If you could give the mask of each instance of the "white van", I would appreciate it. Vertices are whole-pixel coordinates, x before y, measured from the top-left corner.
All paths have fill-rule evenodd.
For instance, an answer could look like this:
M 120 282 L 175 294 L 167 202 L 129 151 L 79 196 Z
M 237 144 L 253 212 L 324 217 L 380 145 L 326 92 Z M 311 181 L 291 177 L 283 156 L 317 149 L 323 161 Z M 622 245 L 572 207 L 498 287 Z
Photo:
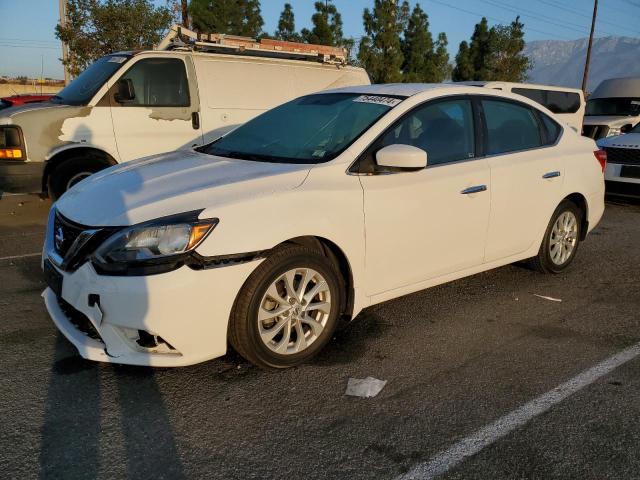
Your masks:
M 371 84 L 364 69 L 346 66 L 346 51 L 342 49 L 269 40 L 260 42 L 242 37 L 200 34 L 178 29 L 178 33 L 188 32 L 189 45 L 179 41 L 162 41 L 162 50 L 114 53 L 100 58 L 53 98 L 51 102 L 6 109 L 0 115 L 0 192 L 47 192 L 56 199 L 74 184 L 93 173 L 121 162 L 178 149 L 186 149 L 210 143 L 228 131 L 267 110 L 300 96 L 329 88 Z M 177 36 L 175 27 L 171 32 L 172 38 Z
M 605 79 L 588 98 L 583 134 L 596 140 L 619 135 L 629 132 L 636 125 L 640 122 L 640 77 Z
M 585 111 L 585 100 L 582 90 L 573 88 L 521 83 L 494 81 L 473 81 L 469 82 L 457 82 L 468 85 L 477 86 L 515 93 L 530 99 L 544 106 L 576 131 L 580 132 L 582 128 Z

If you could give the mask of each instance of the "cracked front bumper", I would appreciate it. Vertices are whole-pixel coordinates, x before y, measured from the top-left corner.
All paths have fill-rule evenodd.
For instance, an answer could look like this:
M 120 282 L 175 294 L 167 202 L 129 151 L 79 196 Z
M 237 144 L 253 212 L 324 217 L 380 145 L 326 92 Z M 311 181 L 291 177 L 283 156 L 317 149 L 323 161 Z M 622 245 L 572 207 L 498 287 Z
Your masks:
M 54 267 L 62 276 L 62 287 L 59 298 L 50 287 L 43 292 L 45 305 L 55 325 L 86 359 L 104 362 L 165 367 L 191 365 L 224 355 L 227 348 L 227 330 L 230 313 L 237 294 L 250 274 L 261 261 L 257 260 L 243 264 L 197 271 L 185 266 L 169 273 L 147 276 L 115 277 L 98 275 L 89 261 L 73 272 L 66 272 Z M 172 349 L 144 348 L 136 340 L 139 330 L 162 338 Z M 77 316 L 83 316 L 84 327 L 78 327 Z

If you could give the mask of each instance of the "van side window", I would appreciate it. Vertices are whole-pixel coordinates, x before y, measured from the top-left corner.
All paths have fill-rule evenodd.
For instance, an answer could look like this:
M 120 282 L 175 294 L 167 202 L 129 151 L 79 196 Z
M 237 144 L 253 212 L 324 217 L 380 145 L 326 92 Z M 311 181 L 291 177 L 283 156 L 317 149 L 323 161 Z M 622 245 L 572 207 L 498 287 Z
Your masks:
M 575 113 L 580 109 L 581 103 L 580 95 L 577 93 L 560 91 L 536 89 L 524 88 L 513 88 L 512 93 L 518 94 L 526 97 L 544 106 L 554 113 L 563 114 Z
M 172 107 L 190 107 L 188 84 L 184 62 L 180 59 L 172 58 L 149 58 L 138 61 L 120 78 L 129 79 L 134 83 L 135 99 L 125 105 L 129 106 Z
M 470 99 L 457 99 L 432 103 L 417 107 L 384 134 L 378 148 L 394 144 L 407 144 L 423 149 L 428 153 L 428 164 L 433 165 L 469 159 L 475 157 L 475 141 L 473 112 Z
M 542 138 L 539 124 L 532 109 L 528 106 L 500 100 L 483 100 L 481 102 L 483 108 L 487 130 L 487 155 L 494 155 L 540 147 L 542 144 Z

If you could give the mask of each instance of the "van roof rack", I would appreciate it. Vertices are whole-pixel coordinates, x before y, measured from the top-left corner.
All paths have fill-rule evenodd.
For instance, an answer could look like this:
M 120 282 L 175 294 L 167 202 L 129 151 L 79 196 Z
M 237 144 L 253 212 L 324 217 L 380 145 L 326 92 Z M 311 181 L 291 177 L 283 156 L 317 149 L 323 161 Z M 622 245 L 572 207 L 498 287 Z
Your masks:
M 316 61 L 322 63 L 342 65 L 346 64 L 348 59 L 348 52 L 346 48 L 328 46 L 276 40 L 266 38 L 258 40 L 253 38 L 223 34 L 194 32 L 179 25 L 174 24 L 170 28 L 168 33 L 158 45 L 155 50 L 174 50 L 183 49 L 195 51 L 276 58 Z

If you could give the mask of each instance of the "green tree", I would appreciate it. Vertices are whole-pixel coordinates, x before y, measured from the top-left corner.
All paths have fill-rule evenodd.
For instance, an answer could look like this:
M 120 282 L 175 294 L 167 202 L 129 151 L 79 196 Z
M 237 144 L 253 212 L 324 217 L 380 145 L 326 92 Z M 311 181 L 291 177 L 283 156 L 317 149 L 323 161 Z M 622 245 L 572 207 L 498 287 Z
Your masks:
M 524 81 L 531 64 L 528 58 L 522 53 L 525 47 L 524 36 L 524 26 L 517 17 L 509 26 L 497 25 L 489 28 L 486 18 L 476 25 L 470 44 L 462 41 L 456 59 L 456 66 L 452 75 L 454 81 L 480 80 L 489 81 L 495 80 L 519 82 Z
M 172 21 L 172 13 L 167 7 L 156 7 L 148 0 L 67 0 L 66 19 L 66 26 L 56 25 L 55 35 L 69 46 L 69 55 L 66 63 L 72 76 L 76 76 L 95 60 L 103 55 L 117 51 L 143 49 L 151 48 L 162 39 L 164 33 Z
M 275 33 L 275 38 L 280 40 L 289 41 L 301 41 L 301 36 L 296 32 L 295 25 L 295 18 L 291 4 L 285 2 L 284 9 L 281 13 L 278 24 L 278 28 Z
M 312 17 L 313 28 L 311 30 L 305 29 L 301 30 L 301 35 L 304 41 L 308 43 L 332 46 L 343 46 L 344 42 L 342 26 L 343 26 L 342 18 L 335 5 L 329 2 L 326 3 L 318 1 L 314 3 L 316 12 Z
M 469 81 L 474 79 L 475 72 L 473 63 L 471 59 L 470 51 L 468 43 L 466 41 L 462 41 L 459 46 L 459 50 L 456 56 L 456 65 L 452 72 L 452 81 Z
M 440 33 L 435 45 L 429 27 L 428 16 L 422 9 L 417 3 L 408 20 L 404 34 L 404 38 L 401 42 L 404 60 L 402 70 L 405 82 L 427 82 L 440 83 L 449 76 L 449 58 L 447 50 L 447 39 L 446 34 Z
M 492 66 L 495 52 L 493 50 L 495 46 L 494 41 L 495 29 L 489 29 L 487 20 L 484 16 L 480 23 L 476 24 L 469 48 L 474 70 L 474 74 L 472 80 L 491 80 Z
M 261 34 L 264 21 L 261 15 L 260 0 L 191 0 L 189 7 L 194 30 L 209 33 L 220 33 L 253 37 L 257 37 Z
M 358 55 L 358 60 L 367 71 L 373 83 L 390 83 L 402 81 L 402 74 L 403 56 L 400 36 L 408 22 L 409 12 L 409 5 L 406 0 L 400 7 L 396 0 L 375 0 L 373 10 L 365 9 L 363 15 L 363 22 L 366 35 L 361 38 Z
M 527 72 L 531 66 L 530 60 L 522 53 L 525 47 L 524 36 L 524 24 L 520 22 L 519 16 L 509 26 L 499 25 L 493 27 L 493 62 L 491 70 L 491 80 L 497 80 L 515 82 L 522 82 L 526 80 L 527 76 Z

